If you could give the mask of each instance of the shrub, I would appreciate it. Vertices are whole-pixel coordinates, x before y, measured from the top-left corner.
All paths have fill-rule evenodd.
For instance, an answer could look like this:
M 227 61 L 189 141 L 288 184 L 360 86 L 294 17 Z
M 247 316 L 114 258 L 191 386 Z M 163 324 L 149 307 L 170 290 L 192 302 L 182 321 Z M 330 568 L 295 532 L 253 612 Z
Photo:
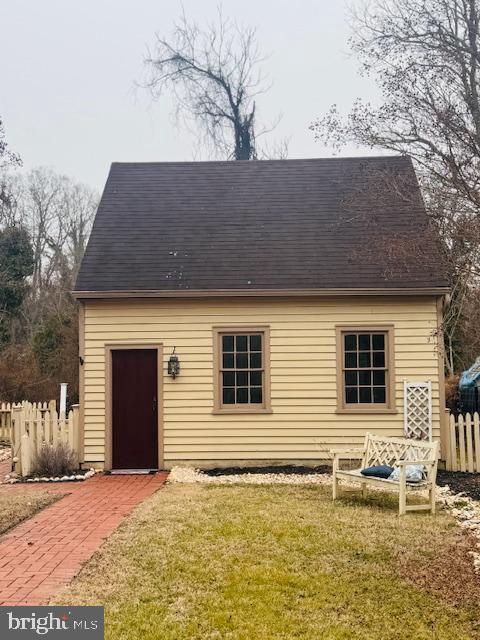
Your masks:
M 75 453 L 66 443 L 60 442 L 54 445 L 43 443 L 39 452 L 35 455 L 33 463 L 32 475 L 36 476 L 57 477 L 57 476 L 70 475 L 75 472 L 78 467 Z
M 459 409 L 460 400 L 459 397 L 459 383 L 460 375 L 453 375 L 447 377 L 445 381 L 445 394 L 446 406 L 453 412 L 457 412 Z

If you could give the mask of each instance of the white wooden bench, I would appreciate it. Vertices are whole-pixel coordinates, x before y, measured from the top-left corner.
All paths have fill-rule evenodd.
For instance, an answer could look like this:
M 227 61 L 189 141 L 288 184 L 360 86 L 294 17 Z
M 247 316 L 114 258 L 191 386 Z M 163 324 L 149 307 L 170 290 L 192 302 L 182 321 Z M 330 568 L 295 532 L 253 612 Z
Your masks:
M 366 496 L 367 486 L 390 487 L 399 491 L 399 515 L 404 515 L 406 511 L 421 510 L 429 510 L 433 514 L 435 510 L 435 496 L 438 450 L 438 442 L 382 437 L 367 432 L 364 447 L 359 449 L 332 450 L 333 456 L 333 500 L 337 499 L 339 492 L 339 481 L 343 480 L 361 485 L 362 495 Z M 400 476 L 398 481 L 373 477 L 369 477 L 361 475 L 361 469 L 379 465 L 386 465 L 400 468 Z M 429 500 L 427 504 L 421 504 L 407 505 L 406 495 L 408 490 L 429 490 Z M 413 483 L 406 480 L 406 465 L 421 465 L 425 466 L 425 479 L 420 482 Z M 362 453 L 361 466 L 355 469 L 340 470 L 340 461 L 354 457 L 358 457 Z

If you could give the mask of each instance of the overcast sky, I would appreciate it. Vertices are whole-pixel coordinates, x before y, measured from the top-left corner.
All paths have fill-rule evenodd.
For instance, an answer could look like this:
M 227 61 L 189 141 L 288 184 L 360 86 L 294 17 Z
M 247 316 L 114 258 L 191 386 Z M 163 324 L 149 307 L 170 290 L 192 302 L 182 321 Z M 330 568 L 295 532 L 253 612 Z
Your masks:
M 146 46 L 154 43 L 154 33 L 168 34 L 181 10 L 180 0 L 12 0 L 0 2 L 1 36 L 0 40 L 1 80 L 0 109 L 10 147 L 21 155 L 26 169 L 45 164 L 101 190 L 111 161 L 192 160 L 195 156 L 195 141 L 189 133 L 176 127 L 171 116 L 172 104 L 168 99 L 153 103 L 146 92 L 134 88 L 135 81 L 141 79 Z M 261 121 L 272 122 L 280 112 L 283 116 L 273 138 L 289 138 L 289 157 L 314 157 L 331 155 L 330 151 L 314 140 L 308 125 L 334 102 L 346 111 L 357 96 L 375 100 L 377 91 L 369 81 L 359 76 L 357 63 L 348 53 L 348 19 L 345 0 L 223 0 L 223 14 L 249 25 L 257 25 L 260 47 L 269 57 L 263 65 L 273 82 L 272 89 L 258 102 Z M 184 0 L 185 13 L 200 21 L 214 18 L 218 0 Z M 347 154 L 357 153 L 355 149 L 346 149 Z

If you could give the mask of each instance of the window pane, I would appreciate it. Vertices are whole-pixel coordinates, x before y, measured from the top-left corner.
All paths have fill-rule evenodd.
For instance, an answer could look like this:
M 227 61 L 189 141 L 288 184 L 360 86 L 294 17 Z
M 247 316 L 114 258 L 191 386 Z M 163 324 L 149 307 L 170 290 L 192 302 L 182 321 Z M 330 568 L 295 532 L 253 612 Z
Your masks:
M 346 387 L 345 390 L 345 395 L 346 403 L 358 403 L 358 391 L 357 387 Z
M 237 403 L 242 404 L 248 403 L 248 388 L 244 387 L 246 388 L 237 388 Z
M 250 402 L 253 403 L 261 403 L 263 402 L 262 395 L 262 388 L 260 387 L 252 387 L 250 390 Z
M 368 386 L 372 385 L 372 377 L 371 373 L 373 373 L 369 370 L 365 371 L 359 371 L 359 385 Z
M 374 334 L 372 337 L 372 346 L 373 350 L 384 350 L 385 346 L 385 336 L 382 334 Z
M 240 336 L 236 336 L 236 351 L 239 352 L 239 351 L 246 352 L 247 350 L 247 340 L 248 336 L 242 335 L 238 335 Z
M 356 368 L 357 366 L 357 354 L 355 353 L 345 353 L 345 367 L 348 368 Z
M 359 402 L 362 403 L 371 403 L 372 401 L 372 397 L 371 388 L 369 387 L 360 387 L 359 390 Z
M 234 336 L 228 335 L 229 336 L 226 335 L 222 336 L 222 348 L 223 352 L 233 352 L 234 348 Z
M 247 353 L 237 353 L 236 356 L 236 368 L 240 369 L 244 369 L 248 368 L 248 357 Z
M 359 367 L 362 368 L 369 368 L 371 365 L 371 356 L 370 352 L 363 352 L 359 353 Z
M 234 354 L 232 353 L 227 353 L 223 355 L 223 368 L 233 368 L 234 366 Z
M 373 355 L 373 366 L 376 367 L 385 367 L 385 354 L 382 352 L 374 352 Z
M 250 338 L 250 351 L 261 351 L 262 347 L 261 342 L 261 335 L 251 335 Z
M 233 372 L 224 372 L 223 375 L 223 386 L 226 387 L 231 387 L 235 386 L 235 373 Z
M 250 385 L 255 386 L 261 386 L 262 384 L 262 372 L 260 371 L 252 371 L 254 372 L 250 372 Z
M 359 350 L 362 351 L 369 351 L 371 348 L 371 338 L 370 334 L 360 334 L 358 337 L 359 346 Z
M 376 385 L 381 386 L 385 386 L 385 371 L 374 371 L 373 374 L 373 384 Z
M 236 382 L 237 386 L 241 386 L 241 387 L 249 385 L 248 384 L 248 373 L 246 372 L 241 372 L 236 374 Z
M 376 403 L 385 403 L 386 401 L 386 391 L 385 387 L 374 387 L 373 390 L 373 402 Z
M 357 338 L 356 334 L 346 334 L 344 340 L 344 350 L 347 351 L 356 351 L 357 347 Z
M 223 404 L 234 404 L 235 402 L 235 389 L 233 388 L 224 388 L 223 391 Z
M 250 356 L 250 368 L 261 368 L 262 364 L 262 360 L 261 353 L 251 353 Z
M 345 374 L 345 385 L 348 386 L 354 386 L 358 384 L 358 373 L 355 371 L 346 371 Z

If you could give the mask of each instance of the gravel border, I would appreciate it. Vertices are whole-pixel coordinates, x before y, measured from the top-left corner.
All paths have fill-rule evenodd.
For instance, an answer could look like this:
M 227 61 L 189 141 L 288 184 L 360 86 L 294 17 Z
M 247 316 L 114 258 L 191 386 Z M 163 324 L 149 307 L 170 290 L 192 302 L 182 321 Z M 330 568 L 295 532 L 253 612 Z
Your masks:
M 167 481 L 169 483 L 193 483 L 216 484 L 326 484 L 331 484 L 331 475 L 324 473 L 260 473 L 242 470 L 242 473 L 231 473 L 224 475 L 217 473 L 214 475 L 195 469 L 186 467 L 174 466 L 170 472 Z

